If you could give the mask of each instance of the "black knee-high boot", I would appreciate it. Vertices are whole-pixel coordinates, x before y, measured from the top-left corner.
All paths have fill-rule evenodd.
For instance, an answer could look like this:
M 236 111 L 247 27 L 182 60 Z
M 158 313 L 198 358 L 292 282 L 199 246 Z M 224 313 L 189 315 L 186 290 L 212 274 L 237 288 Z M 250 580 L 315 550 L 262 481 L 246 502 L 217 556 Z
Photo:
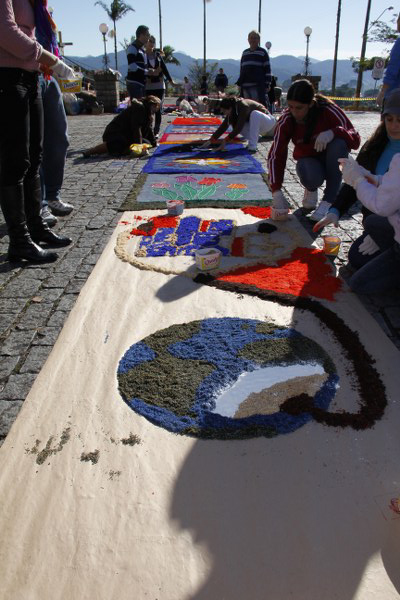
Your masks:
M 22 259 L 34 262 L 52 262 L 58 259 L 58 255 L 54 252 L 43 250 L 41 247 L 34 243 L 30 236 L 26 223 L 26 217 L 24 207 L 24 190 L 22 184 L 10 186 L 2 186 L 0 189 L 0 204 L 7 225 L 9 240 L 8 260 L 13 261 L 18 261 Z
M 71 238 L 59 235 L 50 230 L 49 226 L 44 222 L 41 216 L 41 205 L 42 193 L 39 174 L 33 178 L 24 181 L 24 197 L 27 226 L 32 239 L 35 243 L 43 242 L 53 246 L 59 246 L 57 247 L 67 246 L 72 242 Z

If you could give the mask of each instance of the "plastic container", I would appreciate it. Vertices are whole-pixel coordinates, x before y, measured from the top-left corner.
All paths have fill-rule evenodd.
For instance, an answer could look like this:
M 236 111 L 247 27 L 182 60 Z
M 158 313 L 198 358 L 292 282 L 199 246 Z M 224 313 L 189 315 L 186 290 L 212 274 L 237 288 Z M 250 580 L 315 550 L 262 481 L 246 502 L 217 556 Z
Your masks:
M 196 263 L 197 268 L 201 270 L 209 270 L 220 267 L 219 266 L 221 258 L 221 251 L 215 248 L 205 248 L 196 251 L 195 255 Z
M 288 219 L 289 211 L 289 209 L 279 209 L 272 207 L 271 208 L 271 219 L 277 221 L 284 221 Z
M 324 252 L 326 255 L 333 256 L 337 256 L 340 248 L 341 242 L 340 238 L 336 236 L 323 236 L 324 246 Z
M 58 82 L 62 93 L 78 93 L 82 91 L 82 77 L 80 76 L 73 79 L 58 79 Z
M 181 215 L 183 213 L 184 207 L 184 201 L 180 200 L 167 200 L 166 203 L 167 207 L 168 215 L 173 216 Z

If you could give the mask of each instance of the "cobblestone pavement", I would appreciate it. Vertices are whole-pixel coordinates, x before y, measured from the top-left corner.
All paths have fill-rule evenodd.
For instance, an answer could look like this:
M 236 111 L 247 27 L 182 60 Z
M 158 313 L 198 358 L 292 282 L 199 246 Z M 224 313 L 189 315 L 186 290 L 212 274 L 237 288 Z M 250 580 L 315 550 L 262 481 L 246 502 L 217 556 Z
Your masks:
M 118 210 L 143 167 L 143 160 L 138 159 L 80 158 L 79 150 L 100 142 L 105 127 L 114 115 L 68 117 L 71 145 L 68 153 L 62 199 L 75 205 L 75 209 L 69 216 L 60 218 L 55 230 L 72 237 L 73 242 L 69 247 L 59 250 L 59 261 L 48 265 L 28 265 L 23 267 L 6 262 L 8 240 L 3 218 L 0 214 L 0 445 L 4 439 L 16 417 L 36 377 L 50 353 L 76 299 L 108 241 L 119 219 Z M 363 297 L 362 301 L 390 338 L 400 349 L 400 292 L 376 297 Z M 348 247 L 361 231 L 361 215 L 357 206 L 352 214 L 340 221 L 340 236 L 343 242 L 339 257 L 334 261 L 345 280 L 348 274 L 345 266 Z M 302 189 L 298 182 L 293 159 L 289 157 L 284 186 L 299 219 L 312 236 L 312 224 L 303 213 L 301 207 Z M 379 114 L 351 113 L 350 117 L 365 141 L 379 122 Z M 271 142 L 259 143 L 258 157 L 264 165 Z M 173 119 L 164 117 L 163 127 Z

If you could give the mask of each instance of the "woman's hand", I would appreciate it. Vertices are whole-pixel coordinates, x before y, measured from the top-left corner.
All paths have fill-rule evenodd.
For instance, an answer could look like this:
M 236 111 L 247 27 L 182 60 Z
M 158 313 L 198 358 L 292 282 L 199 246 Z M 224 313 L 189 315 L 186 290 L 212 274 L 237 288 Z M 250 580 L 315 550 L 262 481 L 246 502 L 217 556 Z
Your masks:
M 220 144 L 216 149 L 215 151 L 222 151 L 220 152 L 226 151 L 227 138 L 223 140 L 222 140 Z
M 199 149 L 205 149 L 209 148 L 212 142 L 212 140 L 210 139 L 208 140 L 207 140 L 202 144 L 199 146 Z
M 315 141 L 314 148 L 317 152 L 321 152 L 325 150 L 328 144 L 333 140 L 334 136 L 334 134 L 332 130 L 327 130 L 322 132 L 317 136 Z
M 339 218 L 336 214 L 332 212 L 328 212 L 326 216 L 315 224 L 313 227 L 313 232 L 315 233 L 319 231 L 325 227 L 329 225 L 332 225 L 336 227 L 338 226 L 338 222 Z
M 379 247 L 375 242 L 370 235 L 367 234 L 358 249 L 361 254 L 364 255 L 372 255 L 376 253 L 379 249 Z
M 342 173 L 343 181 L 354 188 L 356 190 L 357 186 L 361 181 L 365 179 L 365 169 L 358 164 L 353 158 L 349 156 L 348 158 L 339 158 L 338 161 L 342 169 Z

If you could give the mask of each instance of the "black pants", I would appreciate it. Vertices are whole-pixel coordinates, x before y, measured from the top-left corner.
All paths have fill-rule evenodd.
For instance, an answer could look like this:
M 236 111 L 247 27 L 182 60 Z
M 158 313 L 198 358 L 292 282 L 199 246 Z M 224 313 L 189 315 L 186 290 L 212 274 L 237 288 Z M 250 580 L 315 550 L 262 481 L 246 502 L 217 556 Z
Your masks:
M 31 180 L 38 174 L 42 157 L 43 133 L 43 108 L 37 73 L 15 68 L 0 67 L 0 184 L 5 187 L 23 183 L 24 179 Z
M 155 113 L 154 132 L 155 135 L 158 135 L 160 129 L 161 123 L 161 118 L 163 105 L 163 101 L 165 96 L 165 89 L 161 88 L 160 89 L 150 90 L 146 90 L 146 96 L 153 95 L 159 98 L 160 98 L 161 102 L 160 110 Z

